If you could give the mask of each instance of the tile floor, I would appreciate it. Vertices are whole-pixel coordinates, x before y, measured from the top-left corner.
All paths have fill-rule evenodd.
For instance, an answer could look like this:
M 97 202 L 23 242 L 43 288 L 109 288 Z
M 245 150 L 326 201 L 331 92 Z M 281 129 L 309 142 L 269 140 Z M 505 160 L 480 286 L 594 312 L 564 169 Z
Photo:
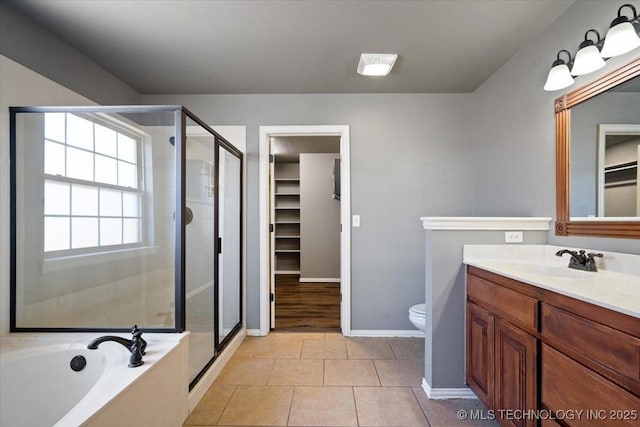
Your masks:
M 273 333 L 266 337 L 247 337 L 210 389 L 186 421 L 184 426 L 247 426 L 254 425 L 277 426 L 477 426 L 498 426 L 494 421 L 471 421 L 460 419 L 456 412 L 488 411 L 478 400 L 429 400 L 420 385 L 423 377 L 424 353 L 423 339 L 413 338 L 346 338 L 334 333 Z

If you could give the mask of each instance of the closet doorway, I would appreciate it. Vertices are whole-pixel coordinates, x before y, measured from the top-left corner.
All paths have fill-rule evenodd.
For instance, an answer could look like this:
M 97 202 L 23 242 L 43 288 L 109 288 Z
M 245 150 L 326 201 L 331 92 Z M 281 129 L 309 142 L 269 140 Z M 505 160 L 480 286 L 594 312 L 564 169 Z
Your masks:
M 274 297 L 271 318 L 271 328 L 280 331 L 340 331 L 340 136 L 276 136 L 270 138 L 270 220 L 271 292 Z
M 260 127 L 260 177 L 261 249 L 261 298 L 260 335 L 266 335 L 270 330 L 287 331 L 340 331 L 346 336 L 350 332 L 350 260 L 349 153 L 348 126 L 343 126 Z

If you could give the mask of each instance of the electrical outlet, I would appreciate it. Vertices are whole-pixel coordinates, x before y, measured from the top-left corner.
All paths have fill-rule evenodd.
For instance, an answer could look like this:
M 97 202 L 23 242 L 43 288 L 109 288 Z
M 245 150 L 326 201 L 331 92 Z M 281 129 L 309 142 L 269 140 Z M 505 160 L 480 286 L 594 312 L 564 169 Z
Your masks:
M 506 232 L 505 233 L 505 243 L 522 243 L 523 241 L 523 232 L 521 231 L 508 231 Z
M 353 215 L 352 218 L 352 227 L 360 227 L 360 215 Z

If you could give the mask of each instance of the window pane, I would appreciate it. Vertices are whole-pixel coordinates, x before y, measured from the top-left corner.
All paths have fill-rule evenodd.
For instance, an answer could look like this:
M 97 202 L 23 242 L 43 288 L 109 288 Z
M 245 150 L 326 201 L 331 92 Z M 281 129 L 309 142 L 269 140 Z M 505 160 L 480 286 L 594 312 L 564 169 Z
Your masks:
M 121 191 L 104 189 L 100 188 L 100 216 L 115 216 L 122 217 L 122 204 Z
M 116 132 L 113 130 L 97 124 L 95 124 L 95 151 L 109 156 L 116 157 L 117 155 L 117 149 Z
M 72 114 L 67 114 L 67 144 L 90 150 L 94 150 L 93 141 L 93 124 L 92 122 Z
M 137 163 L 136 141 L 133 139 L 122 134 L 118 134 L 118 158 L 133 163 Z
M 65 113 L 44 113 L 45 119 L 45 138 L 65 143 Z
M 139 217 L 140 207 L 139 208 L 140 202 L 139 203 L 140 197 L 137 193 L 123 192 L 123 216 L 132 217 Z
M 69 218 L 45 217 L 44 220 L 44 252 L 60 250 L 66 250 L 70 248 L 69 243 L 70 231 Z
M 100 246 L 113 245 L 117 245 L 122 244 L 122 219 L 106 218 L 100 218 Z
M 118 181 L 117 162 L 116 160 L 111 158 L 99 155 L 95 155 L 95 181 L 110 184 L 117 185 Z
M 139 219 L 123 219 L 123 244 L 132 243 L 136 243 L 141 241 L 140 234 Z
M 98 246 L 98 218 L 72 218 L 72 248 L 81 248 Z
M 64 145 L 45 140 L 45 149 L 44 172 L 47 174 L 65 176 L 65 149 Z
M 67 147 L 67 177 L 93 181 L 93 154 L 88 152 L 69 147 Z
M 118 163 L 118 185 L 125 187 L 137 188 L 137 169 L 136 165 L 131 164 L 120 161 Z
M 94 187 L 76 185 L 72 185 L 72 215 L 93 216 L 98 216 L 98 189 Z M 96 225 L 96 240 L 97 238 L 97 223 Z M 75 225 L 73 225 L 74 229 L 75 231 Z M 75 234 L 74 236 L 74 242 L 75 240 Z
M 69 215 L 70 203 L 70 188 L 69 184 L 50 181 L 45 181 L 44 192 L 44 211 L 45 215 Z

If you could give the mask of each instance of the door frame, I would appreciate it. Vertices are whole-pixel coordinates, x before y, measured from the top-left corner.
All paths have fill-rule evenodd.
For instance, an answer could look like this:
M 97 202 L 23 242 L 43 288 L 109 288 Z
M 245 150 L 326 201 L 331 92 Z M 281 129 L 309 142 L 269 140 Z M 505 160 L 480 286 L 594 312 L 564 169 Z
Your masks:
M 259 126 L 259 192 L 260 268 L 260 327 L 259 334 L 263 336 L 267 335 L 270 329 L 269 308 L 270 300 L 269 296 L 270 278 L 269 266 L 270 258 L 269 205 L 270 201 L 269 184 L 269 152 L 270 138 L 280 136 L 340 136 L 341 180 L 341 191 L 340 218 L 342 229 L 340 240 L 340 259 L 341 263 L 340 270 L 341 280 L 340 284 L 341 296 L 341 331 L 344 336 L 350 336 L 351 330 L 351 200 L 350 148 L 349 125 L 313 125 L 301 126 Z
M 606 139 L 607 135 L 640 135 L 640 125 L 634 124 L 598 124 L 597 156 L 597 192 L 596 196 L 597 212 L 597 217 L 604 217 L 605 215 L 605 163 Z M 640 212 L 640 197 L 636 201 L 636 209 Z M 640 181 L 637 185 L 638 196 L 640 196 Z M 640 147 L 638 153 L 638 161 L 640 161 Z M 640 174 L 640 166 L 637 173 Z

